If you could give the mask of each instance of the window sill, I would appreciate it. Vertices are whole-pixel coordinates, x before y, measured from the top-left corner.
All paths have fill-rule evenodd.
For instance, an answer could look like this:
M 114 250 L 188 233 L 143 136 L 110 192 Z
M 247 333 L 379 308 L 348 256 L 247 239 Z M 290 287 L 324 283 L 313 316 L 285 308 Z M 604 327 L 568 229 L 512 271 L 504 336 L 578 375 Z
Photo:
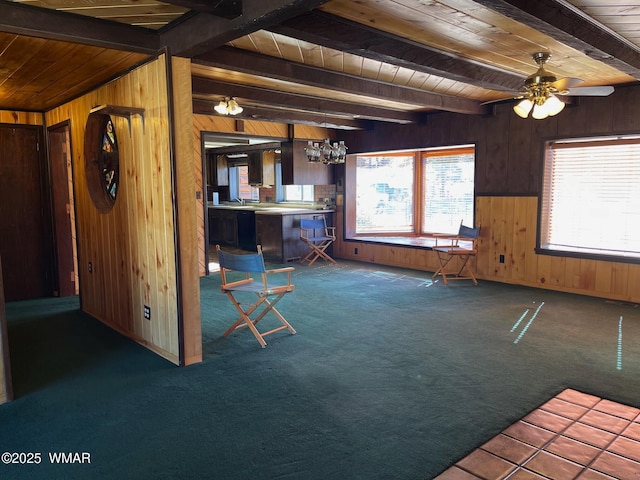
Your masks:
M 430 249 L 435 246 L 436 240 L 434 237 L 425 236 L 417 237 L 389 236 L 358 236 L 347 239 L 347 241 L 351 241 L 384 245 L 404 246 L 414 248 L 423 248 Z

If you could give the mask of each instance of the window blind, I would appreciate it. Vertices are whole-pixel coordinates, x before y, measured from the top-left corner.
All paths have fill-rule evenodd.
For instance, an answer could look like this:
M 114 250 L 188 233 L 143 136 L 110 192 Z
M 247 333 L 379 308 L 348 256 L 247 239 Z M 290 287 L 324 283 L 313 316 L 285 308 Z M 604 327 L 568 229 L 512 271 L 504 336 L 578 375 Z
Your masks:
M 567 141 L 551 143 L 546 150 L 541 209 L 541 248 L 606 255 L 640 257 L 640 141 L 635 138 L 583 141 Z

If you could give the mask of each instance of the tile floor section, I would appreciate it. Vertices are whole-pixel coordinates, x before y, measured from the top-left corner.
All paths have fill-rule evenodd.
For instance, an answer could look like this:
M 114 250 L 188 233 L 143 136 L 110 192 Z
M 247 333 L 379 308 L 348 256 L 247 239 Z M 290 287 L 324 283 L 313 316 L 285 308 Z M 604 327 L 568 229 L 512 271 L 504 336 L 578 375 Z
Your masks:
M 519 480 L 541 480 L 545 479 L 564 480 L 640 480 L 640 409 L 624 405 L 569 389 L 562 392 L 455 464 L 435 479 L 440 480 L 496 480 L 500 479 Z

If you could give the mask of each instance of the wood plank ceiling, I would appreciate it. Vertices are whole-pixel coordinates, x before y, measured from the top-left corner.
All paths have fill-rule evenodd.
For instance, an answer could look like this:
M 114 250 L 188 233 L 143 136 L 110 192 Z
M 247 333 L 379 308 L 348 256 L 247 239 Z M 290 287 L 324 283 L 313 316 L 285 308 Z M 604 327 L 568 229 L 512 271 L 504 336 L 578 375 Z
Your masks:
M 525 78 L 537 69 L 530 55 L 543 50 L 553 55 L 546 69 L 558 77 L 579 77 L 585 81 L 581 86 L 620 85 L 640 80 L 640 3 L 616 0 L 273 0 L 0 0 L 0 109 L 46 111 L 114 77 L 167 47 L 172 54 L 192 58 L 194 112 L 214 114 L 213 106 L 226 96 L 234 96 L 244 108 L 240 118 L 253 118 L 291 123 L 319 124 L 341 128 L 365 128 L 371 120 L 401 123 L 422 122 L 431 111 L 450 111 L 476 115 L 491 112 L 484 102 L 512 98 L 521 88 Z

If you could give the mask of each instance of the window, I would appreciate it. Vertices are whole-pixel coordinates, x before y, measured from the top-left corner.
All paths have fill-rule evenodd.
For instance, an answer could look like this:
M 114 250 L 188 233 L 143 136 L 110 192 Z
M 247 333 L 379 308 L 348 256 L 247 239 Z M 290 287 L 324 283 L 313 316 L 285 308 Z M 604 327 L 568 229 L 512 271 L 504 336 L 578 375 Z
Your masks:
M 348 232 L 349 236 L 382 235 L 416 236 L 436 232 L 457 232 L 462 219 L 468 225 L 474 224 L 474 183 L 475 155 L 473 146 L 457 147 L 355 155 L 355 168 L 347 164 L 347 176 L 354 176 L 353 180 L 346 179 L 355 191 L 355 214 L 352 219 L 347 212 Z
M 259 201 L 259 188 L 249 185 L 248 180 L 248 165 L 237 164 L 230 167 L 229 170 L 230 195 L 231 199 L 240 199 L 252 201 Z
M 289 202 L 314 202 L 314 185 L 283 185 L 283 200 Z
M 614 138 L 567 140 L 548 143 L 546 150 L 540 214 L 540 249 L 550 251 L 576 252 L 590 255 L 640 258 L 640 137 L 620 137 Z

